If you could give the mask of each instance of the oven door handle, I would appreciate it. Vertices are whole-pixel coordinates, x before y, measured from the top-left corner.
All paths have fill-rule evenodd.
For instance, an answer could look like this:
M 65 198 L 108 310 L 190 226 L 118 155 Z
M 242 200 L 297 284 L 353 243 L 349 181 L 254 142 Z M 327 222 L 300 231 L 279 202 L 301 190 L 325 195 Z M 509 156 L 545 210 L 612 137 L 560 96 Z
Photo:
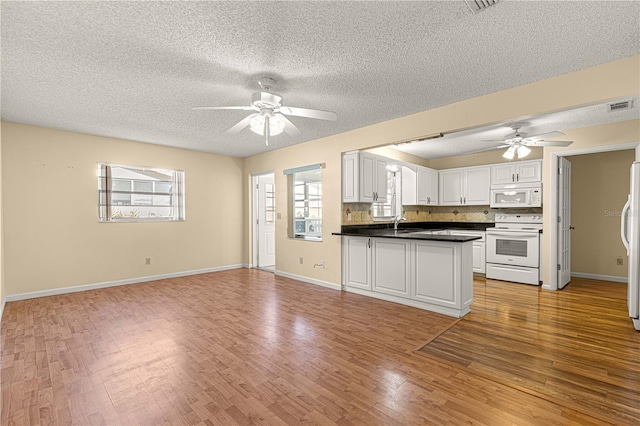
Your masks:
M 501 236 L 515 238 L 538 238 L 538 234 L 524 233 L 507 233 L 491 232 L 487 232 L 487 236 Z

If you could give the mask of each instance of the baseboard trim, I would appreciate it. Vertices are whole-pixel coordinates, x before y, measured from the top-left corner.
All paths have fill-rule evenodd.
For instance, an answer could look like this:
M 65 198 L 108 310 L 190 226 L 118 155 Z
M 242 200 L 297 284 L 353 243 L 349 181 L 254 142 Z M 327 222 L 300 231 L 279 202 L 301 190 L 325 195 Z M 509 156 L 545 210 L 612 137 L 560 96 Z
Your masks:
M 285 272 L 276 270 L 275 273 L 277 276 L 281 276 L 292 279 L 312 284 L 321 286 L 339 291 L 341 291 L 341 285 L 325 281 L 315 279 Z
M 247 264 L 236 264 L 217 267 L 208 268 L 171 273 L 148 276 L 119 280 L 59 288 L 32 292 L 22 293 L 5 296 L 5 301 L 9 302 L 69 293 L 98 289 L 139 283 L 186 276 L 243 268 L 247 268 Z M 4 308 L 4 300 L 3 302 L 3 310 Z
M 629 278 L 625 277 L 613 276 L 596 274 L 576 272 L 571 271 L 571 277 L 582 278 L 593 279 L 597 280 L 627 283 Z

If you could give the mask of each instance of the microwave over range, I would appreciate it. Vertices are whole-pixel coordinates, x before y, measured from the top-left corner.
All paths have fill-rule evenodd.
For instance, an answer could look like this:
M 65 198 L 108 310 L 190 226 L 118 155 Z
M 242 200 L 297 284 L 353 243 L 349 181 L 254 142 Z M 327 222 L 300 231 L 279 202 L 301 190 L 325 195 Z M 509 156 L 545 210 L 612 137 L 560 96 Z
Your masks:
M 519 183 L 499 185 L 492 185 L 490 192 L 490 207 L 495 208 L 517 208 L 542 207 L 542 184 L 538 182 L 536 183 Z

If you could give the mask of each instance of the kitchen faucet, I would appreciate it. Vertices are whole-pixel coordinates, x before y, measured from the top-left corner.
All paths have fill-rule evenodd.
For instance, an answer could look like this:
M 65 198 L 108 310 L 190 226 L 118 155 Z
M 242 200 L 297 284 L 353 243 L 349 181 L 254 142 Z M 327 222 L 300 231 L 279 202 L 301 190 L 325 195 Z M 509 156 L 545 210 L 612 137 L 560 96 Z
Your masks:
M 397 215 L 394 219 L 394 231 L 397 232 L 399 221 L 404 221 L 408 220 L 406 218 L 401 216 L 402 215 Z

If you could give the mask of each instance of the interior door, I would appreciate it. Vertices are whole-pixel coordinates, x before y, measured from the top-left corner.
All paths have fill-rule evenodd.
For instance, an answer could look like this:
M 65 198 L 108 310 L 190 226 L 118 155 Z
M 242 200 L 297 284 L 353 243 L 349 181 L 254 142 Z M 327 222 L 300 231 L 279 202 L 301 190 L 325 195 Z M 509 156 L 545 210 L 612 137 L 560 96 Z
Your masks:
M 258 177 L 257 216 L 256 220 L 258 241 L 258 267 L 262 268 L 275 266 L 275 196 L 274 174 L 265 174 Z
M 571 164 L 565 157 L 559 157 L 559 171 L 560 175 L 558 181 L 558 210 L 559 214 L 558 231 L 558 260 L 559 264 L 558 275 L 558 288 L 562 289 L 571 281 Z

